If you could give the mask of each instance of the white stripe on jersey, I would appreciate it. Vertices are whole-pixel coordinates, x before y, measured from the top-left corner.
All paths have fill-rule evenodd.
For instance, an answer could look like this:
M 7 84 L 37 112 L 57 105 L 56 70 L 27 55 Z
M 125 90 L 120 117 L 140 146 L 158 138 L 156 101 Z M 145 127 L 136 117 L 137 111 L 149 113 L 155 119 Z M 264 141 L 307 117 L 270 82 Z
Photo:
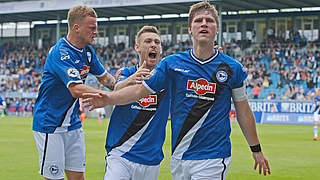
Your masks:
M 61 126 L 56 128 L 54 132 L 55 133 L 65 132 L 68 131 L 68 126 L 70 126 L 71 116 L 74 109 L 76 102 L 77 104 L 78 99 L 76 100 L 75 100 L 73 104 L 69 110 L 68 110 Z
M 209 109 L 197 123 L 192 127 L 182 139 L 178 146 L 176 148 L 172 156 L 173 158 L 178 159 L 182 159 L 183 154 L 188 150 L 188 148 L 190 145 L 195 134 L 200 128 L 204 121 L 208 115 L 210 111 L 211 108 L 209 108 Z
M 314 114 L 320 114 L 320 105 L 316 110 L 315 108 Z
M 106 70 L 100 75 L 96 75 L 96 77 L 103 77 L 107 72 L 107 70 Z
M 82 54 L 83 50 L 84 49 L 80 49 L 71 44 L 65 37 L 63 39 L 69 46 L 77 51 L 81 52 Z
M 246 92 L 246 88 L 244 84 L 242 87 L 238 88 L 232 89 L 232 98 L 234 102 L 238 102 L 248 99 Z
M 148 86 L 145 82 L 146 81 L 142 81 L 142 85 L 149 90 L 152 94 L 157 93 L 155 91 Z
M 70 84 L 73 83 L 80 84 L 78 83 L 83 84 L 83 81 L 81 80 L 77 80 L 79 81 L 69 81 L 67 85 L 67 88 L 69 88 Z
M 219 52 L 216 48 L 215 50 L 215 54 L 208 59 L 204 61 L 195 56 L 193 52 L 193 47 L 190 51 L 192 52 L 190 54 L 193 59 L 194 60 L 201 64 L 205 64 L 211 61 L 217 57 L 219 53 Z
M 121 156 L 129 151 L 136 143 L 140 138 L 142 135 L 146 130 L 152 120 L 153 120 L 154 116 L 154 114 L 149 121 L 144 126 L 141 130 L 140 130 L 134 135 L 125 142 L 120 146 L 117 147 L 113 149 L 109 152 L 110 155 Z

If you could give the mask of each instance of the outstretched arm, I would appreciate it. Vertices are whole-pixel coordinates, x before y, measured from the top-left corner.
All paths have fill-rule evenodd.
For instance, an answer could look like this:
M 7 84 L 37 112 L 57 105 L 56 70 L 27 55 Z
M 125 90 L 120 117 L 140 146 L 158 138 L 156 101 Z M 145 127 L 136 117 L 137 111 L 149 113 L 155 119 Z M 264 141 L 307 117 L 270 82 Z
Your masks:
M 109 92 L 104 91 L 99 93 L 84 93 L 83 96 L 87 99 L 84 99 L 85 107 L 89 107 L 90 111 L 97 108 L 103 107 L 107 105 L 122 105 L 131 103 L 136 101 L 151 94 L 151 92 L 145 87 L 141 84 L 138 84 L 130 86 L 124 88 L 117 91 Z
M 116 82 L 115 78 L 109 73 L 108 72 L 106 73 L 102 76 L 101 77 L 97 77 L 98 81 L 103 85 L 108 88 L 112 90 L 114 89 Z
M 263 169 L 263 173 L 264 175 L 268 174 L 266 173 L 271 174 L 270 168 L 268 162 L 268 161 L 264 156 L 261 150 L 259 141 L 256 129 L 256 124 L 254 116 L 247 99 L 238 102 L 234 102 L 235 108 L 236 108 L 237 120 L 244 135 L 247 141 L 251 148 L 253 157 L 255 161 L 254 167 L 255 171 L 258 165 L 259 167 L 259 174 L 261 174 Z
M 97 89 L 96 89 L 87 85 L 80 83 L 71 83 L 68 88 L 70 92 L 74 98 L 81 98 L 84 92 L 85 93 L 98 93 L 102 91 Z

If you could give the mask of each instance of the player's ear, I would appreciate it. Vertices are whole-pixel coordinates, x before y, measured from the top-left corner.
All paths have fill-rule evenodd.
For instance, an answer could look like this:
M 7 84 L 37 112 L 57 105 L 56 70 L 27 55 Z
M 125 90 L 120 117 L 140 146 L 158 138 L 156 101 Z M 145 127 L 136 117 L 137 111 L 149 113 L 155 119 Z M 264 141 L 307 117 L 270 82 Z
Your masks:
M 135 43 L 134 47 L 137 52 L 141 51 L 140 50 L 139 44 L 137 43 Z
M 79 32 L 80 28 L 79 24 L 75 24 L 73 25 L 73 29 L 75 32 Z
M 160 47 L 159 45 L 160 56 L 161 58 L 162 50 L 162 44 L 160 39 Z
M 188 32 L 192 37 L 192 33 L 191 28 L 192 27 L 188 26 Z

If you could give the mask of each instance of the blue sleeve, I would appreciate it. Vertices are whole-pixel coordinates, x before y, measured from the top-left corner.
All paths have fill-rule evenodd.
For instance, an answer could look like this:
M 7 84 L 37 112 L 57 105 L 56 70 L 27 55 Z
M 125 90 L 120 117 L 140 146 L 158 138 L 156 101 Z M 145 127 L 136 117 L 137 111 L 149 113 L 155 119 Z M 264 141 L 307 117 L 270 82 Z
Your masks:
M 314 99 L 314 103 L 316 106 L 315 111 L 317 111 L 317 110 L 320 106 L 317 104 L 320 100 L 320 98 L 319 97 L 315 97 Z M 320 114 L 320 111 L 319 112 Z
M 60 50 L 56 48 L 51 53 L 50 51 L 49 56 L 45 64 L 45 69 L 51 73 L 56 77 L 62 81 L 66 86 L 67 87 L 72 82 L 82 83 L 82 82 L 79 71 L 76 67 L 75 63 L 74 62 L 76 58 L 73 55 L 73 54 L 62 47 L 59 47 L 62 49 Z M 62 54 L 59 52 L 63 52 Z
M 159 92 L 163 89 L 167 88 L 169 83 L 169 63 L 171 59 L 171 56 L 169 56 L 158 63 L 154 70 L 151 71 L 150 76 L 151 76 L 149 80 L 148 80 L 143 83 L 152 93 Z
M 121 71 L 121 72 L 118 78 L 117 82 L 120 82 L 126 79 L 133 74 L 134 74 L 134 72 L 132 73 L 129 68 L 124 67 L 120 69 Z
M 248 75 L 244 67 L 239 63 L 237 63 L 235 69 L 234 73 L 235 73 L 234 77 L 235 77 L 232 82 L 232 89 L 243 87 L 245 79 L 246 79 Z
M 107 71 L 105 69 L 98 59 L 95 52 L 91 46 L 88 47 L 91 49 L 91 52 L 87 52 L 87 56 L 90 61 L 90 56 L 91 58 L 90 69 L 90 73 L 96 76 L 100 76 L 105 75 L 103 74 Z

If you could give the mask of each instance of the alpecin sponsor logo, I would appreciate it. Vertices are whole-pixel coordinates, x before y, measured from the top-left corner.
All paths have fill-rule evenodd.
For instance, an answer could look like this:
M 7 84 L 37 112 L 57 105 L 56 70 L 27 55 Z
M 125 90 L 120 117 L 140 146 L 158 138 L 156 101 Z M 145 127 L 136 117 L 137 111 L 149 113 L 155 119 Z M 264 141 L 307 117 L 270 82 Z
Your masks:
M 156 105 L 157 103 L 157 95 L 150 95 L 148 96 L 143 98 L 138 101 L 137 101 L 141 106 L 145 107 L 149 107 L 151 105 Z
M 199 95 L 203 95 L 207 93 L 212 93 L 214 94 L 216 89 L 216 85 L 215 83 L 211 83 L 206 80 L 207 79 L 200 78 L 195 81 L 196 80 L 188 80 L 187 90 L 192 90 L 198 94 Z
M 90 70 L 90 66 L 84 65 L 82 70 L 81 68 L 80 71 L 80 76 L 82 79 L 86 77 L 88 76 L 86 75 L 88 75 Z

